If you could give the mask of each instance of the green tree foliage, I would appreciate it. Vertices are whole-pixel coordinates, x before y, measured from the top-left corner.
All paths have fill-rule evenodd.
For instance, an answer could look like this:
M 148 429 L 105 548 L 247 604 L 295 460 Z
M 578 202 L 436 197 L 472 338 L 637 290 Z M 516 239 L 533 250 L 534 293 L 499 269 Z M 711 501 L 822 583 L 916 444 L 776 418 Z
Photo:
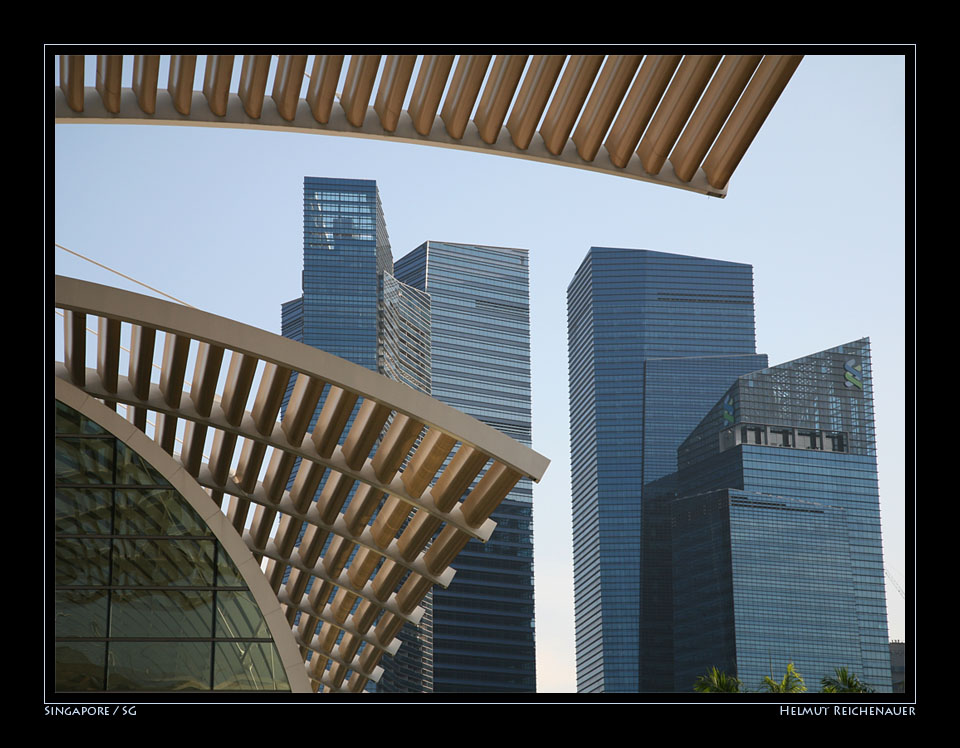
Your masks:
M 738 678 L 728 675 L 715 666 L 705 675 L 698 676 L 693 689 L 698 692 L 713 693 L 739 693 L 742 689 L 742 684 Z
M 835 669 L 835 676 L 827 676 L 821 679 L 821 692 L 826 693 L 872 693 L 873 689 L 863 682 L 853 673 L 848 671 L 846 667 L 839 667 Z
M 796 671 L 792 662 L 787 665 L 786 673 L 781 681 L 774 680 L 772 676 L 765 676 L 761 690 L 766 692 L 775 693 L 799 693 L 806 692 L 807 688 L 800 673 Z

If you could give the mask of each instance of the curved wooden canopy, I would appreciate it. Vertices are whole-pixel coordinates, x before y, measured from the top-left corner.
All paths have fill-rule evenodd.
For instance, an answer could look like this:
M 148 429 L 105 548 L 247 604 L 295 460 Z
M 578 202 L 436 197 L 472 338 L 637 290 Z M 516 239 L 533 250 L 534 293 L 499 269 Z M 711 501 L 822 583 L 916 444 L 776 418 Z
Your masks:
M 57 275 L 54 304 L 64 311 L 64 360 L 56 365 L 56 376 L 112 407 L 125 404 L 128 419 L 163 448 L 206 490 L 240 534 L 258 562 L 266 559 L 265 574 L 291 626 L 300 613 L 295 635 L 304 659 L 312 651 L 307 671 L 316 689 L 362 691 L 369 679 L 379 679 L 381 655 L 396 651 L 395 635 L 405 621 L 419 621 L 421 600 L 433 584 L 449 585 L 454 573 L 448 566 L 470 538 L 488 539 L 495 524 L 488 517 L 522 476 L 539 480 L 549 463 L 544 457 L 480 422 L 406 386 L 331 355 L 262 330 L 185 306 Z M 87 327 L 96 318 L 95 366 L 87 368 Z M 130 339 L 127 372 L 121 373 L 121 339 Z M 278 421 L 282 399 L 291 380 L 294 384 L 285 412 Z M 308 434 L 309 424 L 319 405 L 317 424 Z M 192 383 L 185 388 L 190 361 L 193 367 Z
M 56 122 L 135 123 L 237 127 L 367 137 L 472 150 L 579 167 L 723 197 L 730 178 L 800 62 L 802 55 L 645 54 L 625 55 L 296 55 L 207 55 L 201 92 L 194 89 L 198 55 L 133 55 L 130 87 L 123 87 L 123 55 L 96 55 L 96 86 L 84 86 L 85 55 L 60 55 L 59 85 L 54 87 Z M 166 90 L 158 87 L 161 68 L 168 69 Z M 272 96 L 265 94 L 272 78 Z

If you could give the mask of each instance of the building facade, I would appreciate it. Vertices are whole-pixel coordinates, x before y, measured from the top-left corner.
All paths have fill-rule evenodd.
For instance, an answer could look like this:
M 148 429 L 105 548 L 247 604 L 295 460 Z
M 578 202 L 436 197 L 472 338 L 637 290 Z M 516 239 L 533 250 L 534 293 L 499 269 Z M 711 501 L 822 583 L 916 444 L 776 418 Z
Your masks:
M 675 690 L 690 690 L 696 677 L 715 665 L 738 677 L 749 690 L 758 688 L 767 674 L 780 672 L 791 661 L 810 685 L 844 667 L 879 692 L 891 691 L 890 649 L 887 633 L 869 339 L 862 339 L 777 366 L 740 376 L 678 449 L 678 496 L 671 504 L 675 606 Z
M 527 250 L 429 241 L 396 262 L 396 278 L 430 295 L 431 311 L 431 352 L 432 396 L 529 445 L 531 441 L 529 266 Z M 496 541 L 483 544 L 472 539 L 458 556 L 456 583 L 448 589 L 435 588 L 433 595 L 434 689 L 439 692 L 531 692 L 536 690 L 533 559 L 532 482 L 524 479 L 511 491 L 491 517 L 497 522 Z
M 394 278 L 393 258 L 378 188 L 374 180 L 305 177 L 303 192 L 303 249 L 302 296 L 282 304 L 281 335 L 323 350 L 401 382 L 421 392 L 430 394 L 430 296 Z M 383 661 L 384 673 L 377 690 L 427 692 L 432 690 L 431 594 L 424 602 L 426 613 L 420 626 L 405 625 L 398 637 L 404 643 L 396 657 Z M 295 383 L 292 378 L 284 399 L 284 413 Z M 319 407 L 310 422 L 309 430 L 314 429 Z M 355 414 L 350 416 L 344 434 L 348 431 Z
M 756 354 L 752 266 L 744 264 L 643 250 L 593 247 L 568 286 L 568 324 L 577 670 L 579 692 L 672 691 L 672 614 L 670 518 L 668 502 L 676 488 L 676 448 L 737 376 L 766 366 L 766 356 Z

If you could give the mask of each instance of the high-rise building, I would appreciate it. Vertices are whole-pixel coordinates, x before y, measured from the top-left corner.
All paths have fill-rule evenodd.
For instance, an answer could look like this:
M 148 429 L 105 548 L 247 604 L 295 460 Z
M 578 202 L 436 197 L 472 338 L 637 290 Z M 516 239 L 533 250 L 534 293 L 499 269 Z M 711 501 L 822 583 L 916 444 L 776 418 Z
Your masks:
M 393 260 L 378 188 L 374 180 L 304 177 L 303 200 L 303 247 L 302 296 L 282 305 L 282 335 L 333 354 L 404 383 L 421 392 L 430 393 L 430 296 L 394 278 Z M 384 673 L 379 690 L 424 692 L 432 690 L 432 648 L 430 624 L 430 593 L 422 604 L 426 611 L 419 627 L 407 623 L 398 635 L 403 644 L 395 657 L 383 660 Z M 295 382 L 292 378 L 283 403 L 285 408 Z M 308 426 L 313 431 L 319 408 Z M 348 433 L 352 417 L 343 433 Z
M 643 250 L 593 247 L 568 287 L 568 324 L 577 670 L 579 692 L 671 691 L 673 626 L 669 500 L 676 490 L 676 449 L 738 375 L 766 367 L 766 356 L 756 354 L 752 266 L 743 264 Z
M 430 295 L 432 396 L 484 422 L 528 445 L 531 440 L 529 269 L 527 250 L 429 241 L 396 262 L 396 278 Z M 433 600 L 434 687 L 437 692 L 531 692 L 536 690 L 532 521 L 532 483 L 523 478 L 492 516 L 498 526 L 495 540 L 484 544 L 470 540 L 458 557 L 457 574 L 450 589 L 435 588 Z
M 843 666 L 877 691 L 891 691 L 890 648 L 887 631 L 869 340 L 861 339 L 774 367 L 739 376 L 678 449 L 678 497 L 670 503 L 673 526 L 673 553 L 675 690 L 690 691 L 697 676 L 716 666 L 739 678 L 748 689 L 758 689 L 765 675 L 781 673 L 790 661 L 811 685 Z

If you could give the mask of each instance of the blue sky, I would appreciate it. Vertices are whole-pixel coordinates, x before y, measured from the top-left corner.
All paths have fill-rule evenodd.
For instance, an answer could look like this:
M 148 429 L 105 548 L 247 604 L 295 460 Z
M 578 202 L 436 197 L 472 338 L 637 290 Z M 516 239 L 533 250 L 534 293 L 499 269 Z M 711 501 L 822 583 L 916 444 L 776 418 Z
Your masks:
M 806 56 L 733 177 L 725 200 L 571 168 L 440 148 L 343 137 L 215 128 L 65 124 L 54 127 L 54 241 L 200 308 L 279 333 L 280 304 L 299 295 L 302 258 L 302 180 L 305 175 L 377 179 L 395 259 L 429 239 L 530 249 L 534 448 L 553 461 L 534 494 L 538 670 L 540 691 L 575 690 L 566 349 L 566 286 L 591 245 L 641 248 L 750 263 L 754 267 L 758 348 L 774 365 L 868 335 L 872 344 L 885 565 L 900 585 L 909 590 L 905 543 L 906 481 L 906 367 L 914 363 L 913 347 L 907 350 L 906 284 L 912 276 L 913 255 L 905 252 L 905 60 L 899 56 Z M 144 292 L 142 288 L 57 249 L 47 271 Z M 888 580 L 890 638 L 904 639 L 906 613 L 902 598 Z M 87 85 L 93 85 L 95 62 L 87 57 Z M 201 87 L 203 63 L 199 61 L 197 89 Z

